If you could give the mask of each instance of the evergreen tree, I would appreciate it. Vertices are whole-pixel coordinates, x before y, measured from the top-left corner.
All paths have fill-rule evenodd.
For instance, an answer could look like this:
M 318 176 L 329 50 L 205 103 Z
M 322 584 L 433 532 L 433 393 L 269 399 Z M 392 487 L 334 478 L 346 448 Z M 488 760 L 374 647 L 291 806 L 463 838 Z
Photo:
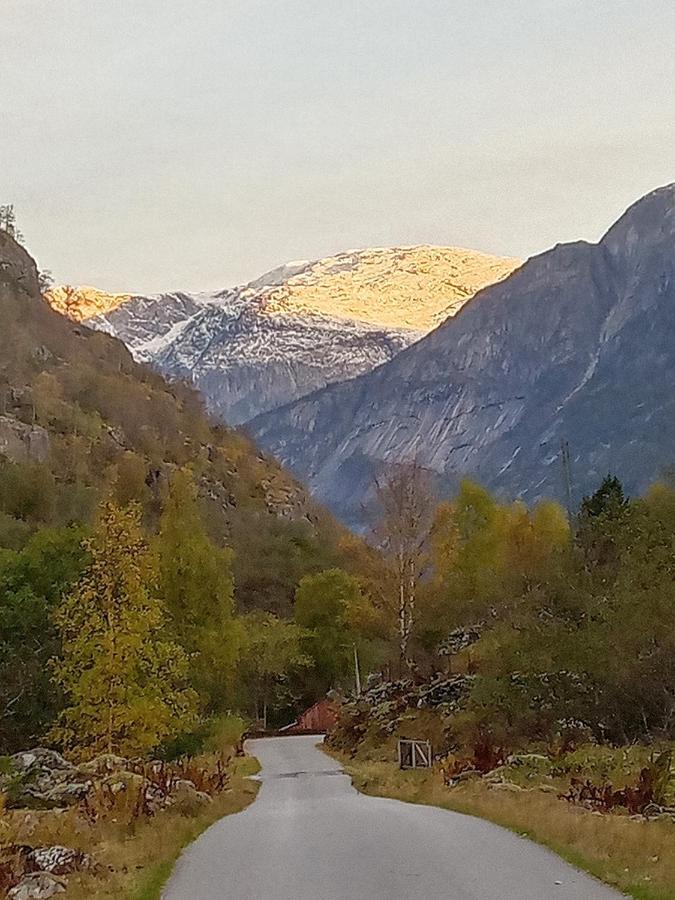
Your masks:
M 154 591 L 156 578 L 153 561 L 140 527 L 140 507 L 133 505 L 123 509 L 109 502 L 102 506 L 94 533 L 84 544 L 91 560 L 74 590 L 63 599 L 54 617 L 62 642 L 62 656 L 53 663 L 54 677 L 66 697 L 66 706 L 51 736 L 80 755 L 104 752 L 132 755 L 143 754 L 195 723 L 196 696 L 186 685 L 187 659 L 180 647 L 162 638 L 164 610 Z
M 195 486 L 188 471 L 182 471 L 173 477 L 168 498 L 161 518 L 158 545 L 160 590 L 169 618 L 168 626 L 173 638 L 184 647 L 190 658 L 190 675 L 193 686 L 198 692 L 204 706 L 210 711 L 216 711 L 226 706 L 228 681 L 236 661 L 240 639 L 240 629 L 233 615 L 233 600 L 232 553 L 229 549 L 217 547 L 206 532 L 200 514 Z

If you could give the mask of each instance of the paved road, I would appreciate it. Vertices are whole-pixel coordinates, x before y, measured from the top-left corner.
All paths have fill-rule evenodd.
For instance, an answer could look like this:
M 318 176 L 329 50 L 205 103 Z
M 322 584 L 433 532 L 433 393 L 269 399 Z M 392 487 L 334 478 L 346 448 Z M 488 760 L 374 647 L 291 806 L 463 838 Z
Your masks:
M 316 747 L 318 737 L 274 737 L 250 742 L 248 750 L 262 762 L 262 786 L 256 801 L 244 812 L 224 818 L 209 829 L 184 852 L 163 895 L 166 900 L 402 900 L 550 900 L 614 900 L 621 896 L 566 864 L 556 855 L 499 827 L 471 817 L 431 807 L 416 806 L 359 794 L 333 760 Z

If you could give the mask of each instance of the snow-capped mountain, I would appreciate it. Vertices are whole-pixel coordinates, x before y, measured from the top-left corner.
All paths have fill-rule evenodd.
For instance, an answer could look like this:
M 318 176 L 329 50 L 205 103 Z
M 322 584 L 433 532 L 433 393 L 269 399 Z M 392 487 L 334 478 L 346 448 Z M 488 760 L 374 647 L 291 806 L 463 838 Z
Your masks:
M 247 427 L 257 442 L 309 483 L 316 496 L 347 522 L 363 526 L 363 505 L 381 466 L 414 459 L 437 474 L 439 482 L 452 491 L 461 477 L 472 477 L 504 496 L 532 502 L 544 496 L 566 499 L 568 484 L 574 506 L 610 471 L 622 479 L 628 492 L 639 492 L 675 466 L 675 184 L 654 191 L 632 206 L 596 245 L 582 242 L 560 245 L 528 261 L 508 278 L 482 291 L 453 318 L 388 363 L 355 380 L 327 388 L 255 419 Z M 568 447 L 571 466 L 562 461 Z
M 210 294 L 171 293 L 152 296 L 129 296 L 120 302 L 112 294 L 107 308 L 100 291 L 94 304 L 82 290 L 82 304 L 57 302 L 57 290 L 46 296 L 58 310 L 123 340 L 137 359 L 151 364 L 168 376 L 188 379 L 202 391 L 210 410 L 232 424 L 240 424 L 325 386 L 361 375 L 389 360 L 460 309 L 480 288 L 506 277 L 520 262 L 457 248 L 418 246 L 349 251 L 322 260 L 290 262 L 243 286 Z

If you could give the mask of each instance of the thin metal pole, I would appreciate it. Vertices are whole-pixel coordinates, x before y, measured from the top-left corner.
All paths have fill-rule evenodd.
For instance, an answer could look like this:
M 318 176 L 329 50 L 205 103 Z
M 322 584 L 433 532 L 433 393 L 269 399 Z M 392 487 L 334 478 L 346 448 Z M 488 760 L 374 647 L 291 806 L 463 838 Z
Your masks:
M 355 679 L 356 693 L 357 697 L 361 695 L 361 681 L 359 664 L 358 651 L 356 643 L 353 644 L 354 656 L 355 675 Z

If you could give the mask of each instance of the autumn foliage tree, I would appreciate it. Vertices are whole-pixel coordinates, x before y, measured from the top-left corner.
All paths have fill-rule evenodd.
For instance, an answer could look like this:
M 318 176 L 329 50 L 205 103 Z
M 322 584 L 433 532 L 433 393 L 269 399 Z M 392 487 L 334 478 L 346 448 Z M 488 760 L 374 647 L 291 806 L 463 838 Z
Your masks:
M 378 545 L 388 561 L 393 578 L 393 588 L 396 598 L 400 662 L 403 667 L 412 668 L 413 662 L 410 652 L 410 644 L 416 620 L 416 607 L 420 583 L 429 565 L 429 542 L 432 528 L 435 503 L 428 475 L 417 462 L 395 465 L 377 484 L 377 497 L 380 513 L 375 532 Z
M 94 532 L 84 544 L 91 560 L 79 581 L 56 610 L 55 620 L 62 644 L 62 655 L 53 662 L 54 679 L 65 694 L 66 705 L 51 736 L 80 757 L 103 752 L 140 756 L 193 724 L 196 717 L 196 695 L 186 684 L 188 661 L 183 649 L 163 636 L 165 618 L 163 606 L 156 593 L 156 575 L 153 559 L 141 529 L 139 507 L 133 504 L 123 509 L 109 502 L 102 506 Z

